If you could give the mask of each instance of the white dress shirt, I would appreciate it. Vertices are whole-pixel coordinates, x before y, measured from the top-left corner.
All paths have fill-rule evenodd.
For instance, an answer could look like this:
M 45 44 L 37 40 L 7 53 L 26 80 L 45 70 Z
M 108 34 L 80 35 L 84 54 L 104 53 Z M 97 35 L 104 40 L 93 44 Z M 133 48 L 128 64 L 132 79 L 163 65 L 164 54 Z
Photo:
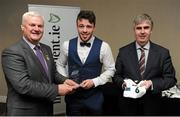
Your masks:
M 112 76 L 114 75 L 115 69 L 115 64 L 111 49 L 109 45 L 105 42 L 103 41 L 100 52 L 100 62 L 103 63 L 103 68 L 104 68 L 102 73 L 97 77 L 92 79 L 95 87 L 101 85 L 102 85 L 109 81 Z M 69 40 L 64 42 L 61 48 L 61 52 L 60 56 L 57 61 L 56 63 L 57 65 L 57 69 L 59 73 L 67 77 L 68 77 L 68 71 L 67 66 L 68 58 Z M 86 60 L 90 51 L 95 38 L 93 35 L 92 38 L 87 42 L 91 43 L 91 47 L 83 46 L 85 47 L 80 46 L 80 42 L 81 42 L 80 38 L 78 36 L 78 41 L 77 50 L 79 57 L 80 58 L 82 63 L 85 63 Z
M 149 42 L 142 48 L 144 48 L 145 54 L 145 67 L 146 67 L 148 55 L 149 54 L 150 42 Z M 138 60 L 140 60 L 141 54 L 141 49 L 140 51 L 141 46 L 136 42 L 136 47 L 138 58 Z

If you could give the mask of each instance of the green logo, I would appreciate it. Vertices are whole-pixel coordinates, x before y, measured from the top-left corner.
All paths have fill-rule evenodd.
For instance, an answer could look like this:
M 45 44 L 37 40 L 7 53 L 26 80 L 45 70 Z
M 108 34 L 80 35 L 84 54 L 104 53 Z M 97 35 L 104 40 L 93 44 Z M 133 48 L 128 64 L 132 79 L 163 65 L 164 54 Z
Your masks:
M 52 13 L 50 13 L 50 18 L 48 22 L 52 23 L 56 23 L 60 21 L 61 20 L 60 17 Z

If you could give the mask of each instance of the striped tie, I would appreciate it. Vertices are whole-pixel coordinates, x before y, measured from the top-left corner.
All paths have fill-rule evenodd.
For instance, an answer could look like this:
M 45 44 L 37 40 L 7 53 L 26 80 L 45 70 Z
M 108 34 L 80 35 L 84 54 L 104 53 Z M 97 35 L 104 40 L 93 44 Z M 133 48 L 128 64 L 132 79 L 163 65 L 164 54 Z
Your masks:
M 140 73 L 143 79 L 143 75 L 145 71 L 145 53 L 144 48 L 139 48 L 141 51 L 141 56 L 139 62 L 139 67 Z

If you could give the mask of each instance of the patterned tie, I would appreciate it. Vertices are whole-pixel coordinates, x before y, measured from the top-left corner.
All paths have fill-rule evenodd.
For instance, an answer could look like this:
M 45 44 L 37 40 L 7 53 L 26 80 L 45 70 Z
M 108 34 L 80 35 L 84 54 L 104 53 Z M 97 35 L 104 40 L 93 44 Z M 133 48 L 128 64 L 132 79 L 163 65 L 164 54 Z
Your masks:
M 36 53 L 36 55 L 44 69 L 47 75 L 48 75 L 48 69 L 45 62 L 45 58 L 44 58 L 43 54 L 40 49 L 40 46 L 36 45 L 34 48 L 34 49 Z
M 141 50 L 141 56 L 139 62 L 139 67 L 140 73 L 143 79 L 143 75 L 145 71 L 145 51 L 144 50 L 146 49 L 142 48 L 138 48 Z

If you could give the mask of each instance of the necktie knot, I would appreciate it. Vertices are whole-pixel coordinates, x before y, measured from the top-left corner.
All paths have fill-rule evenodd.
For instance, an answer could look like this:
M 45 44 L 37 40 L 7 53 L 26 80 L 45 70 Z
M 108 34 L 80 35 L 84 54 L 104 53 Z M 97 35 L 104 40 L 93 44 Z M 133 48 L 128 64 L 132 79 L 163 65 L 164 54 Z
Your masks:
M 145 48 L 141 48 L 143 47 L 139 48 L 141 52 L 144 52 Z
M 91 45 L 91 43 L 84 42 L 80 42 L 80 44 L 83 48 L 85 46 L 90 47 Z
M 37 45 L 33 48 L 36 50 L 40 50 L 40 46 L 38 45 Z

